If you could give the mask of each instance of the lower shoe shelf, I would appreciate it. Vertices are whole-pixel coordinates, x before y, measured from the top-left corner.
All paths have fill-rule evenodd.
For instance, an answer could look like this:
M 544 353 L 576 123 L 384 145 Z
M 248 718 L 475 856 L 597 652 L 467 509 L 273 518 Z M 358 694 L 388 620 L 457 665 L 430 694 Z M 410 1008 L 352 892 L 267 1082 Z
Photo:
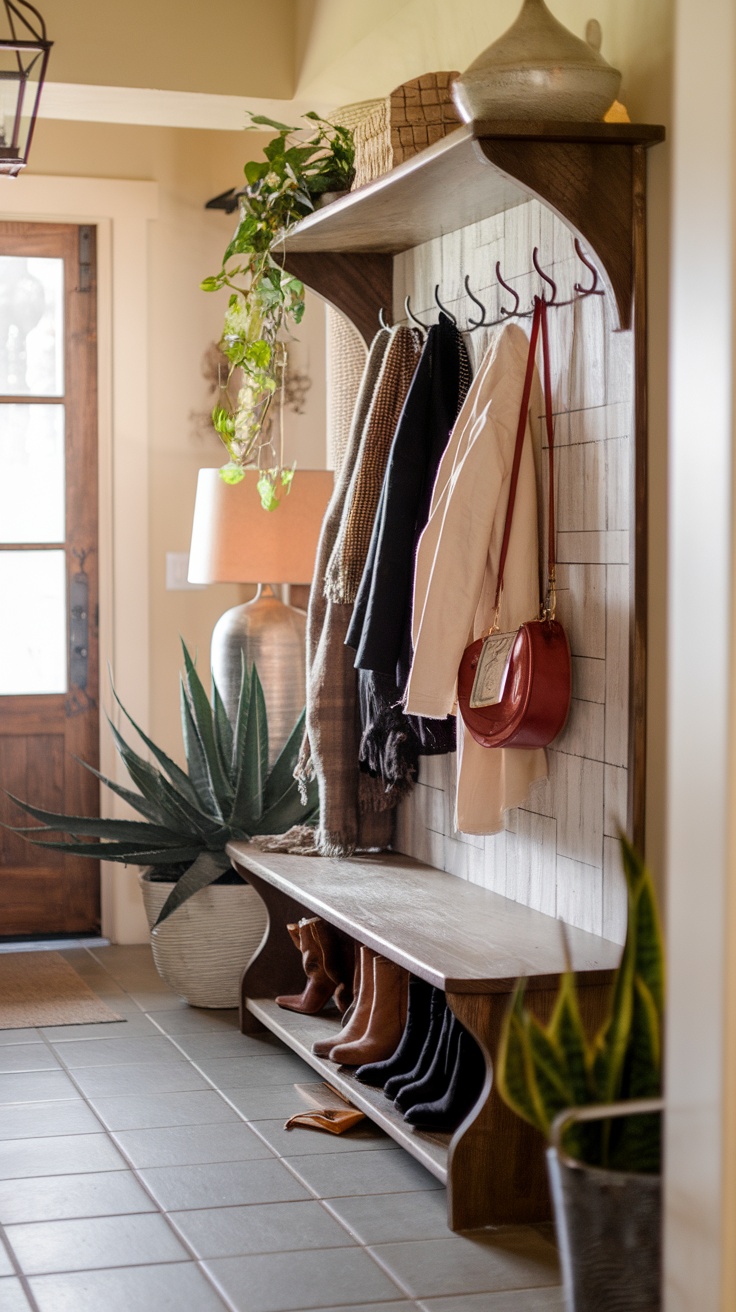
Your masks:
M 269 998 L 247 998 L 246 1005 L 248 1011 L 312 1067 L 320 1076 L 343 1094 L 358 1108 L 416 1158 L 445 1185 L 447 1181 L 447 1168 L 450 1134 L 429 1134 L 415 1129 L 405 1122 L 402 1115 L 384 1095 L 383 1091 L 360 1083 L 348 1067 L 340 1066 L 314 1055 L 311 1050 L 313 1041 L 328 1038 L 333 1031 L 337 1042 L 340 1030 L 340 1017 L 332 1015 L 307 1016 L 285 1010 Z
M 493 1069 L 507 1011 L 518 977 L 527 977 L 527 1003 L 543 1022 L 549 1017 L 562 971 L 566 968 L 565 948 L 557 920 L 393 852 L 343 860 L 262 852 L 246 843 L 232 843 L 227 849 L 234 866 L 262 897 L 268 910 L 268 932 L 241 980 L 241 1029 L 247 1034 L 264 1024 L 446 1185 L 450 1228 L 461 1231 L 481 1226 L 542 1221 L 551 1216 L 542 1136 L 508 1108 L 498 1093 Z M 452 1136 L 429 1134 L 410 1127 L 381 1091 L 359 1084 L 351 1070 L 312 1055 L 312 1043 L 339 1029 L 337 1016 L 306 1017 L 277 1008 L 274 997 L 303 991 L 303 966 L 286 926 L 317 915 L 355 943 L 362 944 L 445 993 L 449 1009 L 480 1046 L 486 1065 L 486 1080 L 476 1104 Z M 583 1020 L 591 1034 L 600 1027 L 608 1005 L 612 974 L 620 958 L 620 946 L 571 927 L 565 936 L 577 979 Z

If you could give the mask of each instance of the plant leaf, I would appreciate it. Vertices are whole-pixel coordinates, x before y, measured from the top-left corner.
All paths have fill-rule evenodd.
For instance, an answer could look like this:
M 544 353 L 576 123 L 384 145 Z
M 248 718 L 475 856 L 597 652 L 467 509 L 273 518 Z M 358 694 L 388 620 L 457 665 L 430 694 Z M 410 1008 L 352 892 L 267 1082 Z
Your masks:
M 180 876 L 161 910 L 153 928 L 152 933 L 191 896 L 215 881 L 222 874 L 231 867 L 229 859 L 224 853 L 203 852 L 198 855 L 188 870 Z
M 246 665 L 244 653 L 241 649 L 240 662 L 240 683 L 233 735 L 233 749 L 229 775 L 230 779 L 237 785 L 237 778 L 247 726 L 250 701 L 250 678 Z
M 180 682 L 180 700 L 182 731 L 185 747 L 190 779 L 196 791 L 209 810 L 221 820 L 222 815 L 212 787 L 204 750 L 197 730 L 183 677 Z
M 193 661 L 183 640 L 182 647 L 184 656 L 188 699 L 203 754 L 211 791 L 217 800 L 219 814 L 224 814 L 229 798 L 230 790 L 228 781 L 220 765 L 217 751 L 212 708 Z
M 193 861 L 202 851 L 201 847 L 185 846 L 178 848 L 156 848 L 148 850 L 142 845 L 120 842 L 78 844 L 39 840 L 36 845 L 69 854 L 142 866 L 156 864 L 179 864 L 185 861 Z
M 232 777 L 232 759 L 234 735 L 232 726 L 212 673 L 211 677 L 213 704 L 213 716 L 216 746 L 221 767 L 229 788 L 234 791 L 234 781 Z
M 193 806 L 200 807 L 201 802 L 186 773 L 160 748 L 153 741 L 140 727 L 123 705 L 111 680 L 111 687 L 113 695 L 120 709 L 139 737 L 169 777 L 176 790 Z M 117 732 L 112 724 L 113 732 Z
M 249 115 L 252 124 L 266 126 L 274 128 L 281 132 L 291 133 L 297 129 L 267 117 L 263 115 L 258 115 L 249 111 Z
M 88 763 L 72 754 L 81 766 L 86 769 L 116 795 L 141 814 L 155 823 L 166 825 L 166 818 L 162 814 L 160 807 L 153 801 L 144 797 L 141 793 L 127 788 L 108 778 Z
M 265 783 L 263 800 L 264 812 L 286 793 L 293 780 L 293 774 L 303 739 L 306 716 L 306 707 L 298 717 L 290 735 L 277 757 Z
M 108 721 L 117 748 L 131 778 L 143 795 L 152 799 L 160 806 L 166 821 L 170 826 L 189 837 L 193 829 L 199 834 L 211 833 L 219 828 L 221 820 L 206 815 L 198 808 L 193 807 L 187 799 L 183 798 L 161 773 L 140 757 L 130 748 L 114 725 Z
M 559 1051 L 563 1054 L 569 1084 L 571 1105 L 580 1105 L 589 1101 L 591 1094 L 589 1085 L 588 1072 L 592 1062 L 579 1010 L 573 975 L 568 971 L 563 974 L 554 1010 L 547 1032 Z
M 101 839 L 115 839 L 146 842 L 149 846 L 160 844 L 176 845 L 180 843 L 180 835 L 166 828 L 150 823 L 124 819 L 115 820 L 67 815 L 46 811 L 21 801 L 11 794 L 7 793 L 13 802 L 25 812 L 42 822 L 40 827 L 2 826 L 22 834 L 43 833 L 68 833 L 79 837 L 88 836 Z
M 530 1080 L 530 1070 L 533 1064 L 529 1050 L 529 1042 L 524 1023 L 524 1008 L 523 1004 L 525 981 L 520 981 L 516 987 L 502 1025 L 498 1052 L 495 1068 L 495 1077 L 499 1095 L 512 1111 L 538 1129 L 546 1133 L 545 1117 L 540 1116 Z
M 663 937 L 652 879 L 649 871 L 624 834 L 620 833 L 622 861 L 628 885 L 634 894 L 636 907 L 636 972 L 647 985 L 661 1020 L 664 1006 L 664 958 Z
M 235 791 L 230 814 L 230 823 L 233 828 L 250 835 L 261 817 L 263 804 L 263 787 L 267 775 L 268 745 L 266 710 L 262 687 L 255 666 L 253 666 L 250 682 L 250 700 L 245 735 L 242 740 L 242 752 L 238 767 Z

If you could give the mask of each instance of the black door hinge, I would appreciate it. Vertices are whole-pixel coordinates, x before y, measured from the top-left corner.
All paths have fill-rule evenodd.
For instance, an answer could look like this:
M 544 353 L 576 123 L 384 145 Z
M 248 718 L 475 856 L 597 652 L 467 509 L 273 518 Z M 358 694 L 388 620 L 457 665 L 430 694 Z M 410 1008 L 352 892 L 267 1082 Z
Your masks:
M 79 282 L 78 291 L 83 292 L 90 292 L 92 285 L 92 226 L 82 224 L 79 228 Z

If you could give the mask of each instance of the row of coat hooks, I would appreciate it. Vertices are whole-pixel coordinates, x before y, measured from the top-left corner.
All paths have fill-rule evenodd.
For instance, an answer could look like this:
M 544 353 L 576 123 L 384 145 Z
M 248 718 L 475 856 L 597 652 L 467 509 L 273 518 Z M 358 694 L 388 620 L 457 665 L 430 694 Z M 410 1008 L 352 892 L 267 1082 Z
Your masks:
M 577 281 L 574 285 L 574 295 L 566 300 L 558 300 L 557 282 L 540 266 L 538 247 L 534 246 L 532 258 L 534 268 L 543 281 L 551 290 L 547 296 L 543 291 L 542 296 L 548 307 L 559 308 L 594 295 L 605 295 L 605 289 L 599 286 L 599 274 L 597 269 L 585 255 L 576 237 L 574 245 L 577 256 L 594 277 L 590 286 L 584 286 Z M 464 284 L 467 295 L 481 312 L 481 319 L 468 319 L 468 327 L 463 330 L 469 333 L 482 328 L 490 328 L 516 317 L 530 317 L 534 310 L 534 302 L 529 309 L 520 310 L 520 294 L 502 277 L 500 261 L 496 261 L 495 271 L 498 284 L 514 298 L 513 308 L 500 307 L 500 317 L 495 320 L 487 320 L 485 304 L 474 294 L 469 285 L 469 275 L 465 275 Z M 442 302 L 439 295 L 440 283 L 434 287 L 434 299 L 439 309 L 457 326 L 457 318 Z M 425 330 L 429 325 L 420 320 L 411 308 L 410 296 L 406 295 L 404 303 L 406 315 L 419 327 Z M 379 322 L 384 329 L 389 329 L 383 306 L 379 312 Z

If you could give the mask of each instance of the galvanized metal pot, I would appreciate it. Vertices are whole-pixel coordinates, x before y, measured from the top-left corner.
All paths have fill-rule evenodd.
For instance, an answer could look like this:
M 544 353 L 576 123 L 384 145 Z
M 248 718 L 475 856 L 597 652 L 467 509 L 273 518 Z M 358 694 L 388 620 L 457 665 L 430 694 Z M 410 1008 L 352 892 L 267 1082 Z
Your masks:
M 561 1263 L 567 1312 L 659 1312 L 661 1305 L 661 1176 L 629 1173 L 588 1166 L 569 1157 L 561 1147 L 562 1131 L 573 1120 L 592 1120 L 643 1112 L 662 1111 L 661 1100 L 641 1100 L 601 1107 L 579 1109 L 561 1114 L 553 1125 L 552 1145 L 547 1151 L 547 1162 Z

